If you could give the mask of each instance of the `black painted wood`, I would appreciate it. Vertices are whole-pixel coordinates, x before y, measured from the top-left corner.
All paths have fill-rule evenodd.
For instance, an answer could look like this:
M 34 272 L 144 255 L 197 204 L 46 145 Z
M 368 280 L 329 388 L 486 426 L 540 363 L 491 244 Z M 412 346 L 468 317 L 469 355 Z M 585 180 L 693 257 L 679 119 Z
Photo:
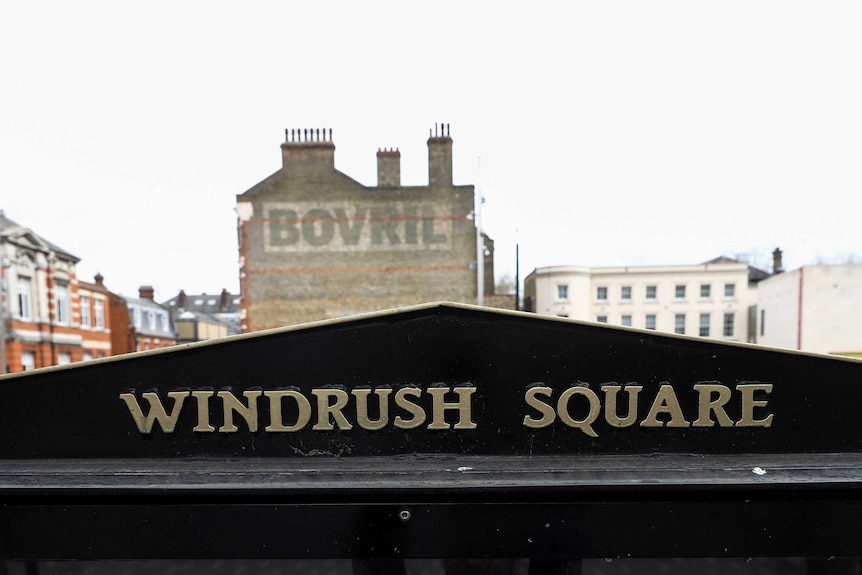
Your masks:
M 499 557 L 556 560 L 596 557 L 821 557 L 862 555 L 862 427 L 855 407 L 862 404 L 862 362 L 445 304 L 433 304 L 390 313 L 288 329 L 0 378 L 0 559 L 20 561 L 55 559 L 182 559 Z M 415 386 L 424 392 L 417 401 L 431 421 L 433 400 L 424 390 L 435 385 L 472 387 L 472 429 L 400 429 L 390 424 L 378 431 L 359 429 L 353 402 L 342 410 L 354 429 L 324 431 L 308 426 L 292 434 L 265 431 L 271 414 L 261 398 L 257 432 L 236 417 L 237 432 L 194 432 L 199 413 L 189 398 L 173 432 L 140 433 L 119 394 L 156 391 L 170 408 L 169 391 L 227 390 L 241 399 L 244 391 L 291 389 L 314 401 L 313 390 Z M 688 423 L 698 416 L 698 396 L 692 385 L 706 382 L 734 389 L 739 384 L 772 384 L 772 392 L 758 395 L 757 417 L 773 416 L 771 427 L 612 427 L 601 416 L 593 423 L 596 438 L 559 421 L 538 430 L 523 426 L 524 417 L 539 415 L 523 401 L 527 389 L 538 384 L 552 389 L 555 397 L 570 386 L 584 386 L 602 398 L 602 384 L 639 384 L 638 414 L 642 419 L 663 385 L 670 385 Z M 208 415 L 214 428 L 223 425 L 220 403 L 212 403 Z M 740 419 L 740 399 L 735 395 L 725 407 L 730 419 Z M 571 417 L 584 418 L 586 403 L 571 403 Z M 446 422 L 453 425 L 459 417 L 450 409 Z
M 249 457 L 331 455 L 340 457 L 421 453 L 518 454 L 768 453 L 855 452 L 862 448 L 862 423 L 857 406 L 862 405 L 862 362 L 687 338 L 452 305 L 432 305 L 397 313 L 273 332 L 178 349 L 0 379 L 0 459 L 220 456 Z M 156 391 L 170 409 L 167 392 L 181 390 L 228 390 L 241 399 L 245 390 L 296 389 L 309 398 L 315 410 L 311 389 L 333 387 L 348 391 L 361 386 L 400 388 L 413 385 L 423 389 L 435 385 L 476 387 L 471 401 L 476 430 L 429 430 L 426 425 L 406 431 L 390 425 L 379 431 L 361 430 L 351 416 L 352 403 L 344 410 L 354 427 L 349 431 L 313 431 L 313 421 L 296 433 L 271 433 L 264 430 L 269 421 L 268 402 L 260 400 L 260 429 L 251 434 L 240 419 L 237 433 L 199 433 L 192 431 L 197 422 L 194 402 L 187 400 L 174 433 L 166 434 L 157 426 L 152 434 L 140 434 L 119 395 L 124 392 Z M 775 415 L 771 428 L 734 427 L 678 428 L 611 427 L 600 417 L 593 425 L 597 438 L 557 421 L 549 427 L 531 430 L 522 424 L 525 415 L 538 416 L 524 401 L 525 389 L 539 383 L 554 389 L 552 404 L 567 387 L 583 384 L 601 396 L 601 384 L 641 384 L 637 410 L 643 418 L 662 384 L 672 385 L 688 422 L 697 417 L 697 396 L 691 386 L 705 381 L 728 386 L 756 382 L 773 384 L 767 407 L 757 413 Z M 574 419 L 586 417 L 587 401 L 576 397 L 569 406 Z M 213 426 L 223 425 L 220 404 L 214 401 L 209 409 Z M 735 395 L 725 409 L 732 419 L 738 420 L 740 400 Z M 418 401 L 430 416 L 431 400 L 426 393 Z

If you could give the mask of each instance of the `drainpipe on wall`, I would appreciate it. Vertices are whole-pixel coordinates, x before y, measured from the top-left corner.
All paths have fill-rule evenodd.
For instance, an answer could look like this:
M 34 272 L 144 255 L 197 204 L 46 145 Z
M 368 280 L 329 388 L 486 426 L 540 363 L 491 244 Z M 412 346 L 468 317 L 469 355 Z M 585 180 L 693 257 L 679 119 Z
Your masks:
M 57 291 L 55 258 L 53 251 L 49 251 L 47 268 L 48 282 L 49 287 L 47 297 L 48 301 L 49 323 L 50 361 L 47 365 L 51 366 L 59 364 L 56 353 L 55 346 L 55 322 L 58 318 Z

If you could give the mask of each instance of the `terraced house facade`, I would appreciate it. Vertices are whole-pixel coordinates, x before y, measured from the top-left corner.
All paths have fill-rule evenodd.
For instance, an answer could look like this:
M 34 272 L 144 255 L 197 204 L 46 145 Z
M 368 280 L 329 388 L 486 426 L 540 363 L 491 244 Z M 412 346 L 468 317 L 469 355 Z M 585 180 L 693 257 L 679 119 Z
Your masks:
M 541 314 L 679 334 L 753 343 L 757 342 L 756 323 L 757 286 L 769 273 L 727 257 L 719 257 L 701 264 L 684 265 L 603 267 L 593 268 L 581 266 L 553 266 L 537 268 L 525 278 L 525 310 Z

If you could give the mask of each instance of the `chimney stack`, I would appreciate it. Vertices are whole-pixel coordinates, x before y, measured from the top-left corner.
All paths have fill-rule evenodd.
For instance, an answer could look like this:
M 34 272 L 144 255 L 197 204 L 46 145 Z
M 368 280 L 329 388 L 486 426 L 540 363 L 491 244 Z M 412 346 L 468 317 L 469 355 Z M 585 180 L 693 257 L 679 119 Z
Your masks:
M 177 307 L 180 309 L 185 309 L 187 305 L 187 295 L 183 289 L 181 289 L 177 297 Z
M 377 149 L 378 187 L 398 187 L 401 185 L 400 176 L 400 151 L 397 148 L 393 149 Z
M 428 141 L 429 167 L 429 186 L 451 187 L 453 182 L 452 161 L 452 140 L 449 134 L 449 124 L 435 124 L 435 127 L 430 132 Z
M 154 288 L 148 285 L 144 285 L 139 287 L 139 295 L 140 299 L 144 299 L 154 301 Z
M 782 259 L 783 253 L 778 247 L 772 252 L 773 258 L 773 274 L 783 273 L 783 264 Z
M 219 302 L 219 311 L 224 312 L 228 310 L 230 303 L 230 293 L 224 287 L 220 295 Z
M 309 171 L 329 171 L 334 170 L 334 154 L 335 148 L 332 138 L 332 129 L 285 129 L 285 142 L 281 144 L 284 171 L 302 170 Z

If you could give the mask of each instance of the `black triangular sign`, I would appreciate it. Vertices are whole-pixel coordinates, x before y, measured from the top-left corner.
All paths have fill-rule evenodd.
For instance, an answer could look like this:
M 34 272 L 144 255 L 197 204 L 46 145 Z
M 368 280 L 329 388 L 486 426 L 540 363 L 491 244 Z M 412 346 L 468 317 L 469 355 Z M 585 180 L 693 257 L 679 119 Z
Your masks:
M 417 453 L 489 455 L 699 453 L 821 453 L 857 451 L 862 447 L 862 430 L 855 406 L 862 404 L 862 362 L 543 317 L 443 302 L 276 330 L 3 377 L 0 381 L 0 459 L 222 456 L 369 456 Z

